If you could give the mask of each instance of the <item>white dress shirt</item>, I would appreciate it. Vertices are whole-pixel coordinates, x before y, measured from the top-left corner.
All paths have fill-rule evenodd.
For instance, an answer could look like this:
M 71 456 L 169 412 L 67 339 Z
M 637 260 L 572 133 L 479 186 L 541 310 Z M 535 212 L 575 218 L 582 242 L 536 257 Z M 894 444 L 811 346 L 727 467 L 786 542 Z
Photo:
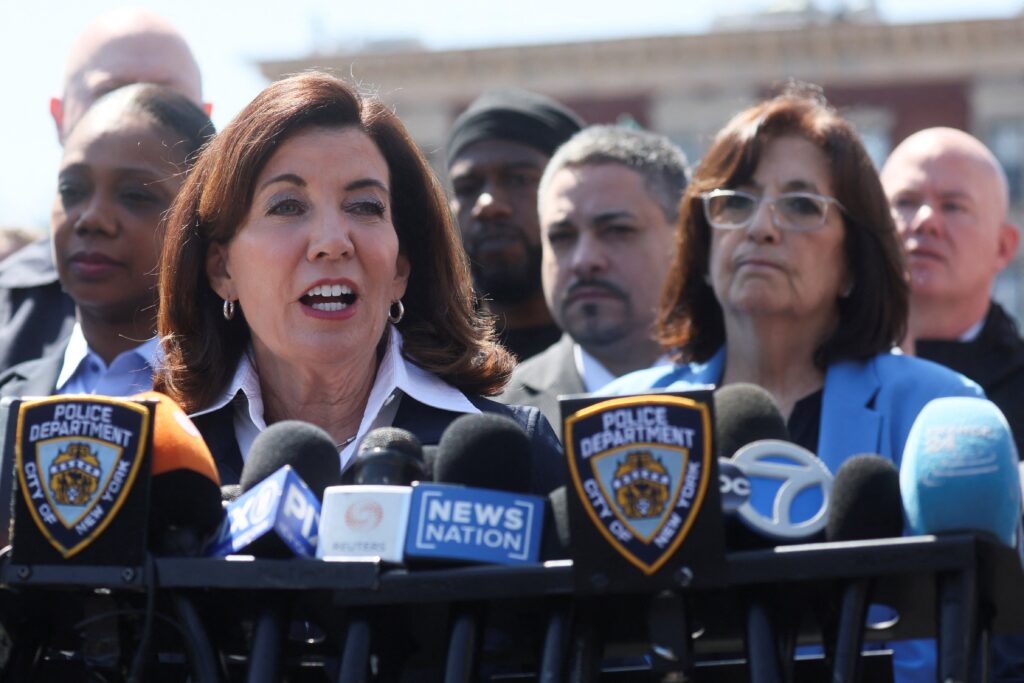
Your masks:
M 78 322 L 73 327 L 56 385 L 56 394 L 93 394 L 115 396 L 128 396 L 152 389 L 153 371 L 156 366 L 159 346 L 156 336 L 131 349 L 123 352 L 114 358 L 109 366 L 89 346 Z
M 402 338 L 397 329 L 389 324 L 389 339 L 374 381 L 360 425 L 354 439 L 340 449 L 341 467 L 346 467 L 362 439 L 369 431 L 392 424 L 402 396 L 406 395 L 419 402 L 443 410 L 462 413 L 480 413 L 479 409 L 470 402 L 462 392 L 431 373 L 412 364 L 402 356 Z M 260 383 L 250 347 L 240 360 L 232 380 L 224 391 L 212 405 L 193 414 L 199 415 L 215 411 L 230 403 L 234 403 L 234 428 L 240 452 L 244 461 L 255 437 L 267 427 Z
M 617 376 L 608 371 L 603 364 L 587 352 L 579 344 L 574 343 L 573 347 L 575 366 L 587 393 L 594 393 L 617 378 Z M 662 355 L 649 367 L 653 367 L 670 364 L 672 360 L 666 355 Z

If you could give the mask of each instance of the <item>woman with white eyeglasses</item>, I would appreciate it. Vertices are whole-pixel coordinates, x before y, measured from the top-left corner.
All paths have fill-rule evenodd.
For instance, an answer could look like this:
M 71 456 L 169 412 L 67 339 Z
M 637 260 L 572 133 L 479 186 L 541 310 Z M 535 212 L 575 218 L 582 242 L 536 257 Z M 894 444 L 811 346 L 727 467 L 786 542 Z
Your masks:
M 932 398 L 954 395 L 981 396 L 981 390 L 967 378 L 929 362 L 893 353 L 906 328 L 908 289 L 899 241 L 877 173 L 852 127 L 818 96 L 791 91 L 739 113 L 717 135 L 681 201 L 675 258 L 662 294 L 657 335 L 677 364 L 646 369 L 618 379 L 599 393 L 623 394 L 745 382 L 763 386 L 775 399 L 787 421 L 792 440 L 817 454 L 834 473 L 845 459 L 860 453 L 877 453 L 898 463 L 917 412 Z M 896 643 L 896 681 L 935 680 L 933 651 Z

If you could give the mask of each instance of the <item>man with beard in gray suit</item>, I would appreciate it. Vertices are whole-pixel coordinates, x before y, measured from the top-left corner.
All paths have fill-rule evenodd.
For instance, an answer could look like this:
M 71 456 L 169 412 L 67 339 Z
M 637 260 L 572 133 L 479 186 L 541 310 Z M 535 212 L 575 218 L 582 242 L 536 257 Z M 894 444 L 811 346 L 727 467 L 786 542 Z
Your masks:
M 688 181 L 685 153 L 664 136 L 626 127 L 600 125 L 583 129 L 557 150 L 544 171 L 538 190 L 542 253 L 542 277 L 545 300 L 563 335 L 557 343 L 518 366 L 500 401 L 537 406 L 561 434 L 558 395 L 594 392 L 618 376 L 659 363 L 663 355 L 652 333 L 661 287 L 671 264 L 679 202 Z

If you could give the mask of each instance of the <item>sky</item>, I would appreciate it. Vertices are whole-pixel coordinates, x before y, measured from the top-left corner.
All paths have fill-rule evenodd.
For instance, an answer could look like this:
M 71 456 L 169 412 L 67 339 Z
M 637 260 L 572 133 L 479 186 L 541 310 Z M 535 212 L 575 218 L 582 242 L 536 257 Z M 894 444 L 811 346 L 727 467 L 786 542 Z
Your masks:
M 431 50 L 703 32 L 709 29 L 716 16 L 715 4 L 690 0 L 630 0 L 626 3 L 596 3 L 591 0 L 520 0 L 494 3 L 483 12 L 480 0 L 436 0 L 432 2 L 355 2 L 340 0 L 155 0 L 135 4 L 159 13 L 179 28 L 195 53 L 204 75 L 204 95 L 214 104 L 213 120 L 219 130 L 266 85 L 256 62 L 352 50 L 368 42 L 415 39 Z M 49 99 L 60 94 L 64 60 L 71 42 L 92 19 L 127 3 L 101 0 L 0 0 L 0 51 L 6 104 L 0 108 L 0 147 L 7 163 L 0 164 L 0 225 L 46 230 L 61 153 L 49 113 Z M 1010 17 L 1022 11 L 1024 0 L 878 0 L 877 7 L 884 20 L 894 22 Z M 752 12 L 780 4 L 779 0 L 734 0 L 727 5 L 730 13 Z M 819 0 L 818 7 L 835 8 L 841 0 Z

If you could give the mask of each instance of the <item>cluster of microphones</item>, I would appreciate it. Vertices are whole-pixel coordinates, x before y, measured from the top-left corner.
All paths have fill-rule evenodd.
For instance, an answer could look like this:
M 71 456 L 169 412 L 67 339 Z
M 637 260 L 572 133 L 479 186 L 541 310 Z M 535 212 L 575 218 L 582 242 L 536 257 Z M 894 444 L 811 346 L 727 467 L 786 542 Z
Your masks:
M 218 487 L 214 459 L 193 425 L 179 408 L 161 394 L 143 396 L 156 402 L 152 439 L 149 519 L 143 530 L 152 553 L 163 556 L 293 558 L 341 564 L 367 562 L 413 570 L 484 564 L 515 566 L 585 561 L 592 548 L 581 547 L 578 518 L 571 511 L 579 494 L 571 484 L 543 497 L 530 492 L 530 439 L 514 420 L 494 414 L 463 415 L 452 422 L 436 446 L 423 446 L 411 432 L 391 427 L 370 431 L 343 472 L 334 440 L 321 428 L 295 420 L 273 424 L 254 439 L 237 485 Z M 914 423 L 898 469 L 891 460 L 870 453 L 849 457 L 833 474 L 818 456 L 792 443 L 776 404 L 766 392 L 752 385 L 731 385 L 713 393 L 713 429 L 718 478 L 714 499 L 724 517 L 724 545 L 728 551 L 756 550 L 794 544 L 871 541 L 911 534 L 978 533 L 1019 551 L 1021 544 L 1021 486 L 1017 454 L 1005 418 L 990 401 L 968 398 L 939 399 L 927 405 Z M 75 476 L 104 469 L 103 454 L 43 449 L 20 444 L 15 479 L 0 484 L 21 493 L 14 512 L 13 563 L 34 562 L 44 539 L 69 561 L 103 551 L 103 500 L 114 501 L 133 481 L 128 460 L 118 466 L 120 475 L 88 485 Z M 796 635 L 770 598 L 752 591 L 744 599 L 744 647 L 752 682 L 790 680 Z M 850 578 L 842 587 L 822 641 L 834 681 L 857 681 L 873 586 L 869 578 Z M 656 666 L 659 658 L 685 668 L 694 660 L 691 632 L 681 591 L 651 606 L 653 653 L 639 659 L 639 666 Z M 445 662 L 445 680 L 472 680 L 483 631 L 479 611 L 454 604 Z M 938 582 L 940 680 L 966 680 L 964 649 L 940 646 L 970 638 L 970 619 L 951 587 L 947 598 Z M 368 614 L 352 609 L 345 629 L 338 681 L 367 681 L 375 644 Z M 567 612 L 551 609 L 542 654 L 536 659 L 538 680 L 585 680 L 583 664 L 573 663 L 559 632 Z M 100 417 L 65 414 L 50 403 L 42 417 L 19 415 L 18 438 L 36 424 L 40 444 L 71 415 L 85 428 Z M 291 629 L 279 603 L 270 600 L 254 623 L 253 641 L 281 642 Z M 275 680 L 280 674 L 279 646 L 253 650 L 249 680 Z M 89 513 L 77 511 L 73 499 L 87 486 L 95 498 Z M 122 438 L 108 417 L 105 438 Z M 7 449 L 12 444 L 13 415 L 8 421 Z M 29 532 L 31 518 L 44 533 Z M 23 535 L 29 549 L 18 552 Z M 664 635 L 666 627 L 684 632 Z M 615 593 L 614 583 L 601 591 Z

